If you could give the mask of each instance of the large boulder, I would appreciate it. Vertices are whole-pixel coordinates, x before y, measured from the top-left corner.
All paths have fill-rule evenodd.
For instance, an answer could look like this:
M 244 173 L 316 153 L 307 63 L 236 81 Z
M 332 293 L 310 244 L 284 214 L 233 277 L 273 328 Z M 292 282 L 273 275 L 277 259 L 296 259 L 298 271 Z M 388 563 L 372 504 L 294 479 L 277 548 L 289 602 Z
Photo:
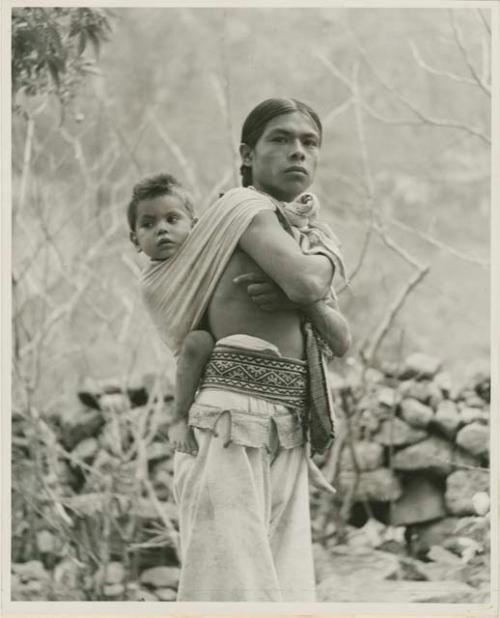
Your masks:
M 434 416 L 434 412 L 432 408 L 422 403 L 416 399 L 410 398 L 405 398 L 401 404 L 401 415 L 403 419 L 413 427 L 420 429 L 426 428 Z
M 454 536 L 456 533 L 457 526 L 460 520 L 458 517 L 453 517 L 449 516 L 434 521 L 426 522 L 416 526 L 414 530 L 416 537 L 415 543 L 418 553 L 427 553 L 431 546 L 439 545 L 443 545 L 446 540 Z
M 477 392 L 473 389 L 467 388 L 463 389 L 459 395 L 459 399 L 464 402 L 467 406 L 481 408 L 485 406 L 485 400 L 477 394 Z
M 450 374 L 444 371 L 441 371 L 435 375 L 433 381 L 440 389 L 446 398 L 453 398 L 452 395 L 454 394 L 455 388 Z
M 404 379 L 413 378 L 420 379 L 433 378 L 438 372 L 441 366 L 441 362 L 438 358 L 422 353 L 414 353 L 407 357 L 404 362 L 400 376 Z
M 427 380 L 418 381 L 414 379 L 411 379 L 400 382 L 398 389 L 402 396 L 402 397 L 413 398 L 427 405 L 429 405 L 434 409 L 443 399 L 443 395 L 441 390 L 434 382 Z
M 160 601 L 169 602 L 176 602 L 177 593 L 175 589 L 169 588 L 158 588 L 160 589 L 155 589 L 155 593 Z
M 393 409 L 400 403 L 401 399 L 401 394 L 394 388 L 386 386 L 381 388 L 380 388 L 377 394 L 377 398 L 378 404 L 385 407 L 389 409 Z
M 447 512 L 442 491 L 440 487 L 426 476 L 421 474 L 409 476 L 403 484 L 403 494 L 392 504 L 391 513 L 391 525 L 398 526 L 425 522 L 437 519 L 446 516 Z
M 71 457 L 73 462 L 77 464 L 81 461 L 89 461 L 93 459 L 96 455 L 99 449 L 99 445 L 97 440 L 93 437 L 88 437 L 79 442 L 71 452 Z
M 444 438 L 436 436 L 430 436 L 425 440 L 397 451 L 393 456 L 392 463 L 394 469 L 403 472 L 423 471 L 440 476 L 446 476 L 454 470 L 479 465 L 479 460 L 468 453 L 463 451 Z
M 395 416 L 391 419 L 383 420 L 378 431 L 374 436 L 375 441 L 385 446 L 403 446 L 416 443 L 423 440 L 427 437 L 427 431 L 420 429 L 416 429 L 401 419 Z
M 489 447 L 490 435 L 488 427 L 480 423 L 475 422 L 463 427 L 457 434 L 456 441 L 458 445 L 473 455 L 481 457 L 489 456 Z
M 84 410 L 80 410 L 78 415 L 67 416 L 62 419 L 61 436 L 61 440 L 64 447 L 68 450 L 72 450 L 78 443 L 87 438 L 94 437 L 100 430 L 105 423 L 105 420 L 101 412 L 97 410 L 88 411 Z
M 489 421 L 489 412 L 481 408 L 470 407 L 466 405 L 462 405 L 459 409 L 461 424 L 465 425 L 477 422 L 484 425 L 488 425 Z
M 178 567 L 159 566 L 144 570 L 140 576 L 140 582 L 141 584 L 155 588 L 171 588 L 176 589 L 179 583 L 180 571 Z
M 459 412 L 455 403 L 449 400 L 443 400 L 438 406 L 432 423 L 445 435 L 449 438 L 453 439 L 457 432 L 459 426 L 461 422 L 461 418 Z
M 359 478 L 353 498 L 355 502 L 367 500 L 386 502 L 398 499 L 402 492 L 401 484 L 397 476 L 390 470 L 386 468 L 378 468 L 380 469 L 361 472 Z M 338 476 L 339 487 L 344 492 L 350 491 L 356 479 L 356 473 L 348 470 L 341 470 Z
M 103 584 L 111 585 L 122 584 L 126 577 L 126 570 L 123 563 L 116 561 L 112 561 L 107 564 L 105 569 L 102 567 L 99 568 L 94 576 L 96 581 Z
M 473 500 L 473 496 L 479 492 L 489 492 L 489 470 L 479 469 L 468 470 L 458 470 L 449 475 L 446 481 L 446 488 L 445 499 L 447 508 L 450 513 L 454 515 L 475 515 L 475 510 Z
M 364 441 L 357 441 L 353 443 L 353 448 L 357 464 L 361 471 L 373 470 L 382 467 L 384 458 L 384 448 L 379 444 L 374 442 Z M 355 470 L 356 468 L 353 460 L 353 456 L 349 445 L 345 445 L 342 451 L 340 461 L 340 470 Z

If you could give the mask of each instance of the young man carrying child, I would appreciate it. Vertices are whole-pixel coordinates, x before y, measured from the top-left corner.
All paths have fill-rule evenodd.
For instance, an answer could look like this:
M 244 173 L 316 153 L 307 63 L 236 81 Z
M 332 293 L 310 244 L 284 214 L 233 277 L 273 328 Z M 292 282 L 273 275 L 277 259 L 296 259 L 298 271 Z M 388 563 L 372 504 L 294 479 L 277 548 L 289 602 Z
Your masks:
M 345 352 L 349 341 L 348 327 L 336 308 L 322 302 L 329 290 L 336 256 L 316 245 L 306 255 L 278 220 L 279 209 L 275 201 L 290 202 L 305 191 L 313 180 L 321 137 L 321 123 L 315 113 L 302 103 L 288 100 L 268 100 L 253 110 L 244 125 L 241 151 L 245 185 L 253 184 L 255 188 L 231 190 L 204 214 L 196 228 L 179 186 L 168 194 L 135 192 L 129 213 L 133 243 L 153 258 L 142 278 L 145 300 L 164 339 L 179 353 L 178 413 L 181 417 L 171 436 L 185 452 L 176 452 L 175 466 L 176 496 L 180 510 L 182 569 L 178 600 L 231 601 L 314 601 L 314 588 L 307 484 L 306 429 L 321 447 L 330 440 L 330 417 L 307 415 L 307 407 L 328 390 L 322 373 L 318 379 L 316 340 L 303 325 L 305 314 L 338 356 Z M 195 402 L 190 406 L 202 372 L 203 376 Z M 204 330 L 188 334 L 203 323 L 214 339 Z M 189 355 L 190 337 L 199 337 Z
M 165 173 L 143 179 L 135 186 L 128 211 L 131 241 L 139 252 L 144 252 L 151 260 L 160 261 L 166 260 L 175 256 L 197 221 L 191 197 L 182 185 L 172 176 Z M 193 330 L 185 337 L 177 362 L 174 420 L 169 430 L 169 439 L 176 450 L 194 455 L 198 449 L 193 430 L 189 425 L 188 415 L 203 373 L 214 347 L 214 339 L 207 330 Z M 247 283 L 254 302 L 266 311 L 274 311 L 285 305 L 294 306 L 263 273 L 254 272 L 238 277 L 238 284 Z M 310 194 L 304 194 L 306 199 L 290 203 L 282 211 L 292 225 L 292 231 L 300 244 L 302 230 L 308 227 L 311 211 L 316 215 L 317 206 L 313 211 L 311 201 L 315 198 Z M 336 310 L 330 311 L 320 302 L 311 315 L 312 321 L 320 333 L 324 329 L 324 337 L 331 337 L 332 332 L 336 334 L 341 319 Z M 334 356 L 342 356 L 345 351 L 345 343 L 336 336 L 330 343 Z M 325 322 L 335 320 L 329 328 L 324 328 Z M 302 236 L 303 241 L 309 240 L 304 230 Z M 307 315 L 307 307 L 302 308 Z M 319 319 L 320 312 L 323 319 Z

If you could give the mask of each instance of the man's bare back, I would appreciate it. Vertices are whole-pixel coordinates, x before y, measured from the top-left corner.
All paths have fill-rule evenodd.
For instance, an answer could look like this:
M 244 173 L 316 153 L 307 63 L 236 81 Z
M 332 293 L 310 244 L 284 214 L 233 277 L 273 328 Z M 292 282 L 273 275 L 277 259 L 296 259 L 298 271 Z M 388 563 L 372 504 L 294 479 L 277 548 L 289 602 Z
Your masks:
M 245 334 L 261 338 L 277 346 L 284 356 L 300 359 L 304 358 L 304 349 L 303 336 L 301 330 L 301 318 L 298 311 L 290 310 L 267 312 L 257 306 L 248 294 L 245 286 L 238 285 L 233 282 L 234 278 L 240 275 L 251 272 L 261 272 L 260 266 L 241 249 L 237 248 L 230 259 L 222 276 L 219 280 L 208 307 L 208 318 L 210 330 L 216 340 L 235 334 Z

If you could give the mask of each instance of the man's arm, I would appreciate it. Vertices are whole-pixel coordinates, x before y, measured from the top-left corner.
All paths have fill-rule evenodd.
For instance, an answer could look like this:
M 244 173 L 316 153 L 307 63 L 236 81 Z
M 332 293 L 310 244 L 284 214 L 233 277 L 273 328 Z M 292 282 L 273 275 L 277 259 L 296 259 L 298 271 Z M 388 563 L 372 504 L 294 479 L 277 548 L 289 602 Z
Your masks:
M 263 310 L 271 312 L 294 309 L 299 309 L 304 313 L 327 343 L 335 356 L 340 357 L 344 355 L 350 347 L 351 339 L 349 327 L 347 322 L 340 312 L 336 301 L 332 298 L 320 301 L 304 306 L 291 302 L 278 285 L 263 273 L 251 272 L 239 276 L 235 279 L 235 283 L 246 286 L 247 292 L 254 303 Z
M 306 315 L 328 345 L 335 356 L 340 357 L 346 353 L 351 344 L 351 336 L 348 323 L 339 311 L 336 302 L 333 300 L 321 300 L 302 308 L 303 313 Z
M 248 254 L 270 278 L 280 286 L 291 301 L 301 305 L 307 305 L 315 302 L 325 297 L 331 284 L 334 267 L 328 258 L 322 255 L 304 255 L 295 240 L 284 231 L 273 211 L 262 211 L 256 215 L 240 239 L 239 244 L 240 248 Z

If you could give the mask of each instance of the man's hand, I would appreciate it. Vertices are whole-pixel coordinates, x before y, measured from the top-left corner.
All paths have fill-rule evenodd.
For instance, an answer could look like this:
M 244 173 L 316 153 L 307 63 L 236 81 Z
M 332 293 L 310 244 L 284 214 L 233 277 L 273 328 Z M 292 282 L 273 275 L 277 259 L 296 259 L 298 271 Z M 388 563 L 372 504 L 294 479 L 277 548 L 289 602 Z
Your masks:
M 280 287 L 270 278 L 264 272 L 251 272 L 240 275 L 233 280 L 234 284 L 246 286 L 247 292 L 251 299 L 260 309 L 270 312 L 297 309 L 299 306 L 291 302 Z
M 168 430 L 168 438 L 175 450 L 195 456 L 198 451 L 198 445 L 195 438 L 193 429 L 188 424 L 187 419 L 181 419 L 171 424 Z

